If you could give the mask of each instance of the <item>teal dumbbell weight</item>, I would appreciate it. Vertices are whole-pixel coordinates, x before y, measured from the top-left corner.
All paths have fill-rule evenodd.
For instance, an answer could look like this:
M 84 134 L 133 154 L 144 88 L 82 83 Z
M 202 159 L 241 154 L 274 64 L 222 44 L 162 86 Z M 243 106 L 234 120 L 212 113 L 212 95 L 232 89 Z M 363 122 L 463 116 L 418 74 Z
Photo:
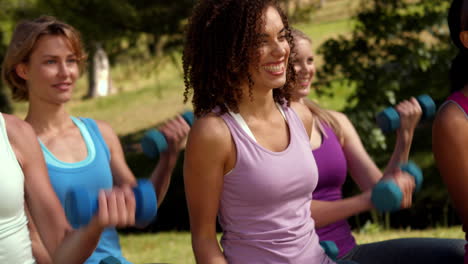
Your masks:
M 67 219 L 74 228 L 77 229 L 82 226 L 86 226 L 98 210 L 98 192 L 92 192 L 85 188 L 81 187 L 76 187 L 69 190 L 66 195 L 64 207 Z M 148 180 L 138 180 L 138 185 L 132 189 L 135 196 L 136 207 L 135 220 L 139 225 L 145 225 L 151 222 L 157 216 L 157 197 L 152 183 Z
M 339 250 L 337 246 L 334 241 L 325 240 L 319 242 L 322 247 L 324 250 L 327 256 L 338 264 L 357 264 L 356 262 L 348 260 L 339 260 L 337 259 L 339 252 Z
M 395 130 L 400 127 L 400 117 L 398 113 L 394 107 L 388 107 L 381 112 L 376 116 L 376 120 L 378 125 L 384 133 L 390 132 Z M 430 96 L 425 94 L 419 96 L 416 98 L 422 109 L 422 114 L 421 121 L 428 120 L 434 117 L 436 112 L 436 106 L 434 102 Z
M 337 259 L 339 252 L 339 250 L 337 246 L 333 241 L 325 240 L 319 242 L 321 246 L 324 250 L 326 254 L 330 259 L 335 260 Z
M 371 200 L 376 209 L 381 212 L 391 212 L 399 210 L 402 201 L 403 195 L 400 189 L 396 183 L 392 180 L 382 180 L 373 188 L 371 196 Z M 423 175 L 421 170 L 416 164 L 412 162 L 407 163 L 402 165 L 401 164 L 400 169 L 414 177 L 416 187 L 415 192 L 419 191 L 421 188 L 423 180 Z
M 108 256 L 110 257 L 107 257 L 103 259 L 98 263 L 100 264 L 121 264 L 120 260 L 119 260 L 116 258 L 112 256 Z
M 154 158 L 156 157 L 161 153 L 168 149 L 168 144 L 164 134 L 159 131 L 155 129 L 150 129 L 152 130 L 147 131 L 143 137 L 141 141 L 141 145 L 144 153 L 147 157 Z M 191 127 L 195 119 L 193 112 L 187 111 L 182 114 L 183 118 Z

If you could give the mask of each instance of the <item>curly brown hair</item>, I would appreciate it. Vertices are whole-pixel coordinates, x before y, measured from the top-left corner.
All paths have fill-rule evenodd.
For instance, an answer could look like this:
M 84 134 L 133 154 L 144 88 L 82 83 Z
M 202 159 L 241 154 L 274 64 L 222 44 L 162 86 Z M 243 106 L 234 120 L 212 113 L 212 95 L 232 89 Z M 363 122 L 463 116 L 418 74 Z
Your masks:
M 183 55 L 184 82 L 185 82 L 184 102 L 188 102 L 188 98 L 193 89 L 193 103 L 195 115 L 201 116 L 210 112 L 216 107 L 220 107 L 220 114 L 227 112 L 228 108 L 233 111 L 238 113 L 238 103 L 244 95 L 241 88 L 243 81 L 247 80 L 249 85 L 249 95 L 252 99 L 252 87 L 254 83 L 248 70 L 250 64 L 257 63 L 259 55 L 257 51 L 259 47 L 259 31 L 264 23 L 261 19 L 265 9 L 270 6 L 274 7 L 280 15 L 286 31 L 286 38 L 292 50 L 294 46 L 293 39 L 291 35 L 287 18 L 279 6 L 276 0 L 200 0 L 194 9 L 188 25 Z M 273 90 L 274 100 L 280 104 L 289 103 L 295 77 L 293 65 L 288 61 L 286 81 L 286 85 Z

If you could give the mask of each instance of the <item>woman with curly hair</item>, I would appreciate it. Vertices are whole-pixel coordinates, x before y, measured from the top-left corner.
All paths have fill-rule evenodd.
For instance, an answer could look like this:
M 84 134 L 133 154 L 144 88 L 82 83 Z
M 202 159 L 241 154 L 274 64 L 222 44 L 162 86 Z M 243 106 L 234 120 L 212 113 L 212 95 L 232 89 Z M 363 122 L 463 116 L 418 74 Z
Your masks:
M 192 91 L 194 110 L 198 118 L 190 132 L 185 155 L 184 173 L 192 236 L 192 246 L 198 263 L 333 263 L 320 247 L 313 220 L 310 216 L 310 204 L 313 191 L 317 183 L 317 171 L 309 145 L 309 139 L 312 116 L 304 105 L 289 102 L 291 87 L 295 74 L 289 59 L 292 41 L 287 20 L 275 0 L 202 0 L 196 6 L 189 23 L 183 58 L 186 88 L 185 99 Z M 220 249 L 216 235 L 216 225 L 217 215 L 223 232 Z
M 454 59 L 450 70 L 451 90 L 451 94 L 445 103 L 440 107 L 433 124 L 433 133 L 432 135 L 434 156 L 442 177 L 447 187 L 452 200 L 463 225 L 463 229 L 465 233 L 465 238 L 468 239 L 468 194 L 467 190 L 468 182 L 468 74 L 468 0 L 454 0 L 451 5 L 448 17 L 448 22 L 452 41 L 458 50 L 458 54 Z M 465 258 L 464 263 L 468 264 L 468 243 L 465 247 Z

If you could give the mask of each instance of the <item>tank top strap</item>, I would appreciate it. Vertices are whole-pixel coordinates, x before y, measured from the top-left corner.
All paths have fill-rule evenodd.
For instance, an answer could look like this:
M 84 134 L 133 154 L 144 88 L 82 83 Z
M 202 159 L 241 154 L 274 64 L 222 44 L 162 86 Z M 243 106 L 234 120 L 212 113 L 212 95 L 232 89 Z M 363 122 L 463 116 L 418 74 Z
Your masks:
M 310 138 L 305 127 L 303 122 L 293 108 L 285 106 L 281 106 L 286 116 L 287 122 L 288 120 L 288 124 L 291 128 L 290 131 L 297 131 L 296 135 L 301 139 L 299 140 L 305 140 L 306 142 L 310 142 Z
M 465 114 L 465 115 L 468 119 L 468 99 L 462 92 L 458 91 L 453 93 L 447 98 L 447 99 L 440 107 L 439 109 L 441 109 L 446 105 L 451 102 L 456 104 Z
M 100 145 L 104 150 L 106 154 L 107 159 L 110 160 L 110 152 L 108 147 L 103 137 L 95 120 L 88 118 L 80 117 L 80 118 L 86 126 L 87 127 L 89 132 L 94 140 L 93 141 Z

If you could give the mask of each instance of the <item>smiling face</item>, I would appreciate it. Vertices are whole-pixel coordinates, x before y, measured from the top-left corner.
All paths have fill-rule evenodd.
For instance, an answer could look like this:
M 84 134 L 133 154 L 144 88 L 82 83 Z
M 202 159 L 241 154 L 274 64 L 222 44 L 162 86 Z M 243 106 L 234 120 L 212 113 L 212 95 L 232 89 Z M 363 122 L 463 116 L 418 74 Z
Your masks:
M 310 93 L 310 88 L 314 75 L 315 77 L 316 70 L 314 62 L 314 57 L 312 51 L 311 44 L 309 40 L 299 38 L 299 39 L 295 41 L 295 49 L 296 53 L 293 60 L 294 69 L 297 75 L 293 93 L 293 99 L 298 99 L 302 98 L 306 96 Z
M 70 100 L 75 83 L 79 75 L 79 71 L 78 60 L 76 54 L 72 49 L 69 41 L 64 35 L 44 35 L 38 39 L 28 61 L 17 66 L 16 70 L 18 75 L 26 81 L 26 85 L 29 93 L 29 100 L 32 101 L 36 100 L 43 101 L 54 104 L 61 104 Z
M 290 47 L 287 38 L 287 32 L 280 15 L 274 7 L 268 6 L 265 10 L 262 16 L 263 26 L 259 33 L 259 41 L 258 56 L 256 62 L 250 65 L 249 70 L 251 76 L 255 87 L 262 87 L 268 89 L 272 89 L 282 87 L 286 81 L 286 71 L 288 63 L 288 59 L 290 51 Z

